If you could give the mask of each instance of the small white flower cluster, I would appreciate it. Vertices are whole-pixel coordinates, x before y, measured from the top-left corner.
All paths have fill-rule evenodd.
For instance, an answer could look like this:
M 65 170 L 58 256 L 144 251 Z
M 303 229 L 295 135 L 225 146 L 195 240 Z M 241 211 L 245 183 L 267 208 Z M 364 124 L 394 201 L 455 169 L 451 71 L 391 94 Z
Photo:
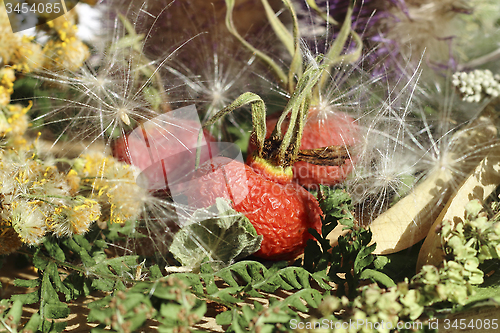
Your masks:
M 479 102 L 486 95 L 492 97 L 496 97 L 500 95 L 500 75 L 496 74 L 495 75 L 489 70 L 475 70 L 469 73 L 463 72 L 456 72 L 453 76 L 452 82 L 463 95 L 463 100 L 471 103 L 474 102 Z

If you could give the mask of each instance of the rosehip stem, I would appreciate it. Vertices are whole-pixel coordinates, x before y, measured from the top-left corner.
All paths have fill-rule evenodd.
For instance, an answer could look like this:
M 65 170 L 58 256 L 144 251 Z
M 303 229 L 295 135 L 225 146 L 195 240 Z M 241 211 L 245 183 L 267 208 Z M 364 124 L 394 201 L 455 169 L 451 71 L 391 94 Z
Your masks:
M 195 164 L 195 168 L 198 168 L 201 157 L 201 145 L 203 138 L 203 129 L 209 127 L 227 114 L 244 105 L 251 104 L 252 114 L 253 130 L 252 134 L 259 151 L 263 150 L 266 133 L 266 107 L 264 101 L 256 94 L 248 92 L 241 95 L 232 103 L 217 113 L 206 122 L 199 131 Z
M 203 129 L 212 125 L 225 115 L 244 105 L 251 104 L 253 128 L 252 135 L 252 139 L 257 147 L 256 152 L 257 156 L 265 159 L 275 166 L 286 168 L 292 165 L 296 160 L 298 155 L 305 121 L 309 107 L 311 92 L 324 70 L 324 66 L 320 66 L 317 61 L 313 61 L 308 67 L 299 80 L 293 94 L 278 121 L 278 123 L 270 138 L 266 140 L 266 109 L 264 101 L 256 94 L 249 92 L 242 94 L 232 103 L 220 111 L 208 120 L 201 128 L 198 137 L 198 146 L 196 154 L 195 168 L 198 168 L 201 158 L 201 145 L 203 138 Z M 281 130 L 281 125 L 289 113 L 291 118 L 289 127 L 284 135 Z
M 309 107 L 313 87 L 315 86 L 324 70 L 324 65 L 320 66 L 317 61 L 313 61 L 307 68 L 298 82 L 293 94 L 278 121 L 270 137 L 266 142 L 266 150 L 261 153 L 261 156 L 276 166 L 281 166 L 285 168 L 291 166 L 295 161 L 299 151 L 305 121 Z M 290 125 L 284 135 L 282 132 L 282 124 L 290 114 Z

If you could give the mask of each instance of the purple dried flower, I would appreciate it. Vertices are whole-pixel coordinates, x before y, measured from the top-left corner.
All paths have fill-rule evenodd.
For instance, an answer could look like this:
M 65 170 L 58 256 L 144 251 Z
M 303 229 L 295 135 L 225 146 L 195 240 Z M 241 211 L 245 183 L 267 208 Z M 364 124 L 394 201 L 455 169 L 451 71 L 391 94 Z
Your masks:
M 453 24 L 458 14 L 471 14 L 471 9 L 467 1 L 443 0 L 439 1 L 427 0 L 363 0 L 355 3 L 352 16 L 352 29 L 362 37 L 364 44 L 364 52 L 363 61 L 371 66 L 373 75 L 387 74 L 392 77 L 398 78 L 414 71 L 422 59 L 436 68 L 444 66 L 448 68 L 454 64 L 454 60 L 451 54 L 451 41 L 455 30 Z M 335 36 L 337 29 L 326 23 L 309 8 L 305 0 L 296 0 L 297 5 L 304 28 L 303 35 L 312 42 L 317 51 L 322 52 Z M 352 1 L 348 0 L 318 0 L 316 5 L 341 24 L 344 20 L 347 10 Z

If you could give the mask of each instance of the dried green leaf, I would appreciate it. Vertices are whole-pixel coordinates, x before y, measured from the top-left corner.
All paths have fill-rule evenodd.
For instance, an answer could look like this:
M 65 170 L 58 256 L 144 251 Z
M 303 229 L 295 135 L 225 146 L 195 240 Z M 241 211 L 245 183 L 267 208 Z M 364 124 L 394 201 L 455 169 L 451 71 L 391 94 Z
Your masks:
M 202 209 L 198 210 L 193 214 L 192 223 L 187 225 L 177 232 L 172 243 L 170 250 L 174 257 L 185 266 L 196 268 L 200 266 L 207 257 L 209 262 L 213 262 L 224 266 L 239 258 L 247 256 L 257 251 L 260 247 L 262 236 L 257 235 L 256 231 L 248 219 L 242 214 L 232 209 L 228 202 L 218 197 L 215 205 L 207 209 Z

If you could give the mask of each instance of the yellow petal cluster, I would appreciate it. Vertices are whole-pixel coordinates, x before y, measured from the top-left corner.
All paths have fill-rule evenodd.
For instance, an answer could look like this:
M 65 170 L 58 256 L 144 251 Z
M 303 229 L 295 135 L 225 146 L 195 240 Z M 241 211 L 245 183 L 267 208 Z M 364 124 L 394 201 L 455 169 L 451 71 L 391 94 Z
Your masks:
M 79 175 L 82 179 L 92 190 L 91 198 L 96 200 L 103 208 L 103 221 L 109 221 L 113 223 L 121 223 L 139 218 L 142 211 L 144 200 L 148 195 L 148 190 L 138 186 L 135 180 L 138 174 L 137 169 L 130 165 L 118 162 L 114 158 L 106 156 L 100 153 L 94 153 L 82 156 L 83 162 Z
M 43 51 L 46 57 L 45 67 L 51 70 L 68 70 L 73 72 L 78 70 L 83 64 L 90 54 L 87 46 L 80 40 L 76 37 L 77 28 L 75 22 L 75 17 L 71 12 L 48 22 L 47 25 L 56 32 L 56 37 L 48 41 L 44 46 Z

